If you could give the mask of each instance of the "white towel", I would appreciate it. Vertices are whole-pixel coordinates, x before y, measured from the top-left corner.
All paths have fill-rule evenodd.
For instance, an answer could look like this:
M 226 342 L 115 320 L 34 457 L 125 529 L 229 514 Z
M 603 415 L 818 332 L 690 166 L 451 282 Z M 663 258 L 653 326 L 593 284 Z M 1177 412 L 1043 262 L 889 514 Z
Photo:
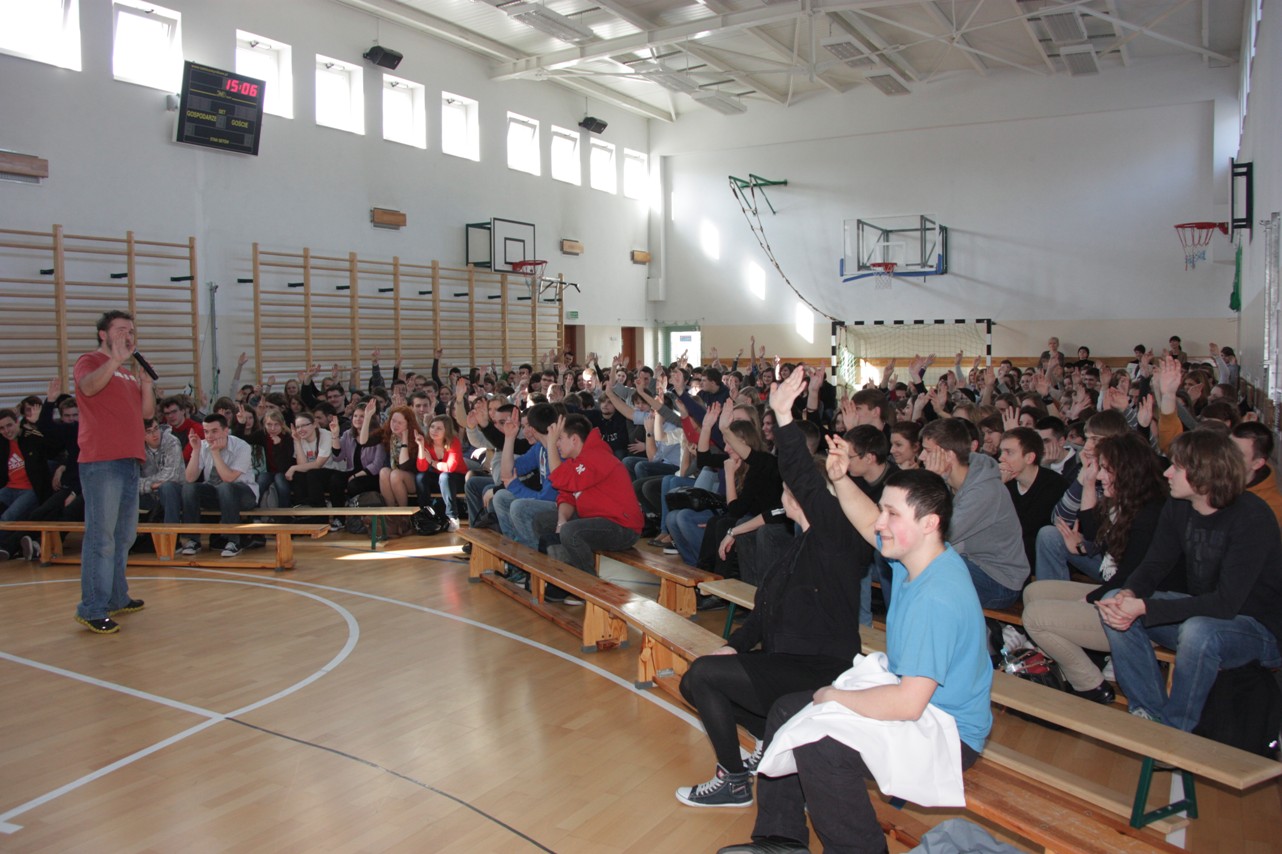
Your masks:
M 829 737 L 859 751 L 882 793 L 924 806 L 964 807 L 965 801 L 961 763 L 960 739 L 954 717 L 929 704 L 918 721 L 882 721 L 865 717 L 832 700 L 818 705 L 810 703 L 780 728 L 762 757 L 758 773 L 774 777 L 797 773 L 793 749 Z M 834 688 L 856 690 L 900 682 L 897 676 L 888 672 L 886 654 L 879 652 L 870 656 L 856 655 L 852 667 L 834 681 Z

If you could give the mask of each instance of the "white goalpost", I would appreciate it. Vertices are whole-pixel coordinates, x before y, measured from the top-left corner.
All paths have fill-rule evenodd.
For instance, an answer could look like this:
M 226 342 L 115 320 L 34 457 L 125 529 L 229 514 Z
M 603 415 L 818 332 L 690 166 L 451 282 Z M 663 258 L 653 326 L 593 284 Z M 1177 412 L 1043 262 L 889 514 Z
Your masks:
M 896 372 L 901 381 L 908 381 L 907 372 L 912 357 L 935 354 L 935 361 L 926 371 L 925 380 L 929 386 L 945 371 L 953 369 L 957 352 L 963 352 L 963 368 L 968 370 L 976 356 L 980 356 L 985 365 L 991 365 L 992 318 L 962 319 L 860 320 L 832 324 L 832 373 L 837 384 L 846 386 L 850 392 L 860 389 L 868 382 L 880 383 L 885 366 L 892 359 L 896 360 Z

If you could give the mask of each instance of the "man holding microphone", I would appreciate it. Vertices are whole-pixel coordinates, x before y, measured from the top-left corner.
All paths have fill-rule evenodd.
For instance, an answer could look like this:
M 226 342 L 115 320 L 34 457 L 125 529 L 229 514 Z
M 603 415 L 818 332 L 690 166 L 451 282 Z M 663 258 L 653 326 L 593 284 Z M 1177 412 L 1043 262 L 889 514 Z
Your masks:
M 120 629 L 111 616 L 143 609 L 143 601 L 129 598 L 125 573 L 128 554 L 137 533 L 140 462 L 145 459 L 143 419 L 155 417 L 153 377 L 141 370 L 125 370 L 123 364 L 135 356 L 135 328 L 131 313 L 109 310 L 97 322 L 98 349 L 80 356 L 74 368 L 75 391 L 80 410 L 80 475 L 85 505 L 85 532 L 82 550 L 82 595 L 75 620 L 97 634 L 111 634 Z

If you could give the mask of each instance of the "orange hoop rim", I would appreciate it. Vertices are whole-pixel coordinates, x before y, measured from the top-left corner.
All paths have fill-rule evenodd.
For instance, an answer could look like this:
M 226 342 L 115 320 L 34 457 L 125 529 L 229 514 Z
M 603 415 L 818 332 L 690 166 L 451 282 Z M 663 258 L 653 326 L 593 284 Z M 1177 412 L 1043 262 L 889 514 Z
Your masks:
M 897 263 L 893 262 L 877 262 L 869 264 L 869 267 L 882 273 L 889 274 L 893 274 L 897 268 Z
M 1211 231 L 1217 229 L 1226 235 L 1228 232 L 1228 222 L 1200 221 L 1177 224 L 1173 227 L 1177 229 L 1191 229 Z
M 545 260 L 536 260 L 532 259 L 513 262 L 509 265 L 518 272 L 525 272 L 527 269 L 532 271 L 540 266 L 545 267 L 548 262 Z

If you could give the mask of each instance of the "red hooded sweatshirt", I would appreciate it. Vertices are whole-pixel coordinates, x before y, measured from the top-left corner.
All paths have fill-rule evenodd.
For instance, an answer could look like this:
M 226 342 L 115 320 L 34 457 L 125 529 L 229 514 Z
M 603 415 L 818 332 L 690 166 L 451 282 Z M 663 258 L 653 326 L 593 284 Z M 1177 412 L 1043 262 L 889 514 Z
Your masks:
M 590 432 L 578 457 L 564 460 L 550 475 L 551 482 L 558 490 L 557 504 L 567 503 L 575 507 L 579 518 L 605 518 L 640 534 L 643 527 L 643 515 L 626 469 L 594 427 Z

